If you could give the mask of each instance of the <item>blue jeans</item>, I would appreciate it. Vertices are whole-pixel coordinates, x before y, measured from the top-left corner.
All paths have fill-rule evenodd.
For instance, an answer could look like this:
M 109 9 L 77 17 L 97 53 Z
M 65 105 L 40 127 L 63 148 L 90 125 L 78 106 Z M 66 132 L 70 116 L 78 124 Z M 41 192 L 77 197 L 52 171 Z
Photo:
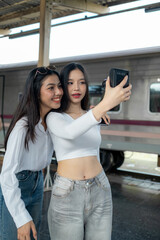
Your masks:
M 56 175 L 54 183 L 52 190 L 52 194 L 49 208 L 48 213 L 48 219 L 50 235 L 52 240 L 111 240 L 112 222 L 112 201 L 111 190 L 110 185 L 104 171 L 103 171 L 95 177 L 91 179 L 78 181 L 76 180 L 72 180 L 62 177 L 57 174 Z
M 16 176 L 19 181 L 19 187 L 21 190 L 21 197 L 25 204 L 26 208 L 30 214 L 36 227 L 37 233 L 39 234 L 41 218 L 42 213 L 43 193 L 43 176 L 42 171 L 37 172 L 33 172 L 26 170 L 16 174 Z M 1 187 L 0 188 L 0 240 L 17 240 L 17 228 L 14 222 L 12 217 L 9 212 L 7 208 L 2 194 Z M 34 239 L 32 235 L 31 233 L 31 239 Z

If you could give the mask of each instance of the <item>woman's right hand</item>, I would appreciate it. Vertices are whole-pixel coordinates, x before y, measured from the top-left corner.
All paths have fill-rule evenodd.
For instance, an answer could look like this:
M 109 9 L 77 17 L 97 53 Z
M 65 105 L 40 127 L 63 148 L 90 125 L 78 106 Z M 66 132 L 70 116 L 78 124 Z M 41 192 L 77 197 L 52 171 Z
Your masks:
M 18 227 L 17 234 L 17 239 L 20 240 L 31 240 L 30 236 L 30 232 L 32 231 L 34 239 L 37 240 L 37 234 L 35 226 L 36 225 L 32 222 L 34 221 L 31 221 L 25 224 L 19 228 Z
M 116 106 L 122 102 L 126 101 L 130 99 L 132 86 L 131 83 L 128 87 L 124 88 L 123 88 L 127 81 L 128 77 L 129 76 L 125 76 L 123 80 L 122 80 L 120 84 L 115 87 L 114 88 L 110 86 L 110 79 L 108 76 L 106 83 L 105 92 L 102 102 L 103 100 L 105 104 L 107 109 L 106 109 L 107 111 L 111 109 Z
M 125 76 L 121 83 L 115 87 L 113 89 L 110 85 L 110 78 L 108 77 L 106 82 L 105 93 L 103 98 L 100 103 L 95 106 L 92 110 L 93 114 L 97 121 L 100 121 L 103 115 L 111 109 L 120 104 L 121 102 L 129 100 L 130 98 L 132 86 L 131 83 L 128 87 L 124 88 L 122 87 L 126 84 L 128 76 Z

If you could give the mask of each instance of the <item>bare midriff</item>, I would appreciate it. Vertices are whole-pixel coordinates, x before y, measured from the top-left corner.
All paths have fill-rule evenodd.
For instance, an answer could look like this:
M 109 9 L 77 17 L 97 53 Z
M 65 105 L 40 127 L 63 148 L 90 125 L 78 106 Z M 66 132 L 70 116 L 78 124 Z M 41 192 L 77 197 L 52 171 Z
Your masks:
M 71 159 L 60 161 L 58 163 L 57 173 L 61 176 L 71 179 L 76 180 L 83 180 L 92 178 L 99 174 L 102 170 L 102 167 L 98 160 L 96 156 L 90 156 L 86 157 L 83 157 Z

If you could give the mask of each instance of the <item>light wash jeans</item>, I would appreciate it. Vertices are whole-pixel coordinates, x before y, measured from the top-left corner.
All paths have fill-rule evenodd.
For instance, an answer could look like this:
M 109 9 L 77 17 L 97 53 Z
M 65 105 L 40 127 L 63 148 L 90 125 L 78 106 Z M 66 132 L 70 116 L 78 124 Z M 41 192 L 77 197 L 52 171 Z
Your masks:
M 43 196 L 43 176 L 42 171 L 36 172 L 32 172 L 27 170 L 17 173 L 16 175 L 19 182 L 19 187 L 21 190 L 21 197 L 23 200 L 26 206 L 26 208 L 32 217 L 34 222 L 36 226 L 37 233 L 39 233 L 42 210 Z M 2 194 L 1 187 L 0 188 L 0 240 L 17 240 L 17 228 L 7 208 Z M 32 235 L 31 233 L 31 239 L 34 239 Z
M 76 181 L 78 180 L 72 180 L 62 177 L 57 174 L 56 175 L 54 182 L 50 204 L 48 211 L 48 220 L 49 226 L 50 236 L 52 240 L 111 240 L 112 222 L 112 201 L 111 190 L 109 182 L 103 170 L 102 172 L 94 178 L 86 180 Z

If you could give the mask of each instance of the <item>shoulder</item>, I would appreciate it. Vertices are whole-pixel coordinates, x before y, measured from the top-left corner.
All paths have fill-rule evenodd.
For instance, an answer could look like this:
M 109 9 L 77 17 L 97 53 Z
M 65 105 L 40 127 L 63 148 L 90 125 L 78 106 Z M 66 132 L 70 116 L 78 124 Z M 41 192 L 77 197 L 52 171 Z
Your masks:
M 19 126 L 25 127 L 26 126 L 28 121 L 27 122 L 27 117 L 23 117 L 16 122 L 16 126 L 18 126 L 21 127 Z
M 66 121 L 65 116 L 65 114 L 64 113 L 52 112 L 50 112 L 47 117 L 46 120 L 46 122 L 48 129 L 53 131 L 54 128 L 56 130 L 57 127 L 61 128 L 63 125 L 63 128 Z
M 9 148 L 10 146 L 9 144 L 11 143 L 13 145 L 14 142 L 14 145 L 18 143 L 20 146 L 23 143 L 26 135 L 27 129 L 26 125 L 27 123 L 27 118 L 23 118 L 19 120 L 16 123 L 9 136 L 7 144 L 7 149 L 9 145 Z
M 26 129 L 27 123 L 27 119 L 28 118 L 24 117 L 20 119 L 16 122 L 16 123 L 11 133 L 14 134 L 12 133 L 16 134 L 14 133 L 21 133 L 19 132 L 23 133 L 26 133 L 27 127 Z
M 50 112 L 47 116 L 46 120 L 47 122 L 51 120 L 62 118 L 63 118 L 64 113 L 63 115 L 63 113 L 55 112 Z
M 15 127 L 15 128 L 20 129 L 26 129 L 27 123 L 28 123 L 27 118 L 28 117 L 24 117 L 20 119 L 16 122 Z

